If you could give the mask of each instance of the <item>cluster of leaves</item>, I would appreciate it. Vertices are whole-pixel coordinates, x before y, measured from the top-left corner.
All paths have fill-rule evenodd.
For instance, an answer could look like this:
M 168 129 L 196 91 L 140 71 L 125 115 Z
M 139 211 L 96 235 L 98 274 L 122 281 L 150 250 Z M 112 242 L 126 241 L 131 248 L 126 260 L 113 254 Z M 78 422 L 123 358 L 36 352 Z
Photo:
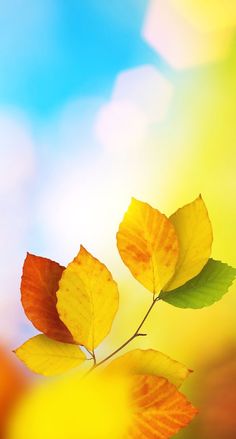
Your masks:
M 140 331 L 149 313 L 156 303 L 161 300 L 178 307 L 187 308 L 199 308 L 210 305 L 221 298 L 227 291 L 236 276 L 236 270 L 224 263 L 210 259 L 212 240 L 212 229 L 205 204 L 200 195 L 196 200 L 178 210 L 169 218 L 146 203 L 133 199 L 119 227 L 117 235 L 117 246 L 122 259 L 137 281 L 152 293 L 151 305 L 134 335 L 107 357 L 97 362 L 95 350 L 109 333 L 118 308 L 119 296 L 117 285 L 107 267 L 81 246 L 79 253 L 66 268 L 48 259 L 28 254 L 24 263 L 21 287 L 22 305 L 27 316 L 38 330 L 43 333 L 32 338 L 16 350 L 17 356 L 33 371 L 46 375 L 59 374 L 80 365 L 87 359 L 94 359 L 93 369 L 108 360 L 137 336 L 143 335 Z M 136 377 L 134 396 L 136 417 L 128 437 L 169 438 L 189 422 L 197 411 L 177 389 L 190 372 L 186 367 L 157 351 L 137 349 L 127 353 L 108 364 L 107 370 L 128 372 Z

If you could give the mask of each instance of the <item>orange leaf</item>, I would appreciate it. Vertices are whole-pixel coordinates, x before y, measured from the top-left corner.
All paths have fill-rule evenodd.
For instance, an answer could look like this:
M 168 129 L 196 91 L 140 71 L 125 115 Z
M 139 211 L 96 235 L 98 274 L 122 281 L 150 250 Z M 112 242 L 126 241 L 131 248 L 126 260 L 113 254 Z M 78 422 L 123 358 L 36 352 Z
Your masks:
M 58 341 L 70 343 L 74 342 L 71 334 L 59 317 L 56 307 L 57 300 L 56 293 L 58 289 L 58 284 L 64 268 L 57 263 L 48 259 L 27 253 L 27 256 L 24 263 L 21 286 L 21 297 L 22 303 L 25 313 L 29 319 L 37 329 L 45 334 L 49 337 Z
M 164 378 L 153 376 L 144 375 L 142 376 L 136 376 L 134 380 L 132 401 L 134 413 L 128 436 L 129 439 L 136 439 L 140 438 L 153 439 L 167 439 L 171 437 L 188 424 L 197 413 L 197 409 L 192 406 L 187 400 L 184 395 L 179 392 L 174 385 L 170 383 Z

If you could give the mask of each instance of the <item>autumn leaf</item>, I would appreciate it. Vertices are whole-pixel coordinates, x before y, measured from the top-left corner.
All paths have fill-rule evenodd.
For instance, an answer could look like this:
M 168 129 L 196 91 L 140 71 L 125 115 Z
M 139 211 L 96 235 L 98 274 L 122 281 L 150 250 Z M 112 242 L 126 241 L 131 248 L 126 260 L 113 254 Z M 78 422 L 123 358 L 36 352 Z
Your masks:
M 169 219 L 175 228 L 179 242 L 179 256 L 174 275 L 167 285 L 162 289 L 165 291 L 170 291 L 184 284 L 198 274 L 206 264 L 210 256 L 213 237 L 211 224 L 205 204 L 201 196 L 200 195 L 197 199 L 181 208 L 176 211 Z
M 115 372 L 119 372 L 132 374 L 139 375 L 154 375 L 166 378 L 169 382 L 173 384 L 177 387 L 179 387 L 187 377 L 191 371 L 187 367 L 180 363 L 170 358 L 164 354 L 152 349 L 144 350 L 136 349 L 126 353 L 118 358 L 114 360 L 106 367 L 105 371 Z
M 165 378 L 153 376 L 144 376 L 135 376 L 132 400 L 134 413 L 132 422 L 126 439 L 135 439 L 139 438 L 152 439 L 167 439 L 171 437 L 188 424 L 193 418 L 196 415 L 197 411 L 177 389 L 174 385 L 168 382 Z
M 200 273 L 194 278 L 189 281 L 184 285 L 167 294 L 163 292 L 160 296 L 161 299 L 177 307 L 184 308 L 192 308 L 196 309 L 208 306 L 221 299 L 223 295 L 227 292 L 230 286 L 236 277 L 236 269 L 225 263 L 211 259 L 208 262 Z
M 174 227 L 164 214 L 153 208 L 149 205 L 133 198 L 131 203 L 119 227 L 117 235 L 117 244 L 120 255 L 123 261 L 137 280 L 146 288 L 152 292 L 158 293 L 174 274 L 178 256 L 178 241 Z
M 109 333 L 114 318 L 118 308 L 118 298 L 119 298 L 117 286 L 106 266 L 99 261 L 94 257 L 81 245 L 80 251 L 76 258 L 67 266 L 63 273 L 59 284 L 57 308 L 61 319 L 72 334 L 77 343 L 83 345 L 88 349 L 93 351 Z
M 37 256 L 28 253 L 24 263 L 21 285 L 21 300 L 25 313 L 29 319 L 37 329 L 45 334 L 49 337 L 58 341 L 70 343 L 74 342 L 72 336 L 64 324 L 60 319 L 56 307 L 57 299 L 56 294 L 58 287 L 59 281 L 63 272 L 64 268 L 57 263 L 49 259 Z
M 32 371 L 46 376 L 56 375 L 78 366 L 85 361 L 86 357 L 79 347 L 72 344 L 59 342 L 51 339 L 42 334 L 40 334 L 30 339 L 17 349 L 15 352 L 18 358 Z

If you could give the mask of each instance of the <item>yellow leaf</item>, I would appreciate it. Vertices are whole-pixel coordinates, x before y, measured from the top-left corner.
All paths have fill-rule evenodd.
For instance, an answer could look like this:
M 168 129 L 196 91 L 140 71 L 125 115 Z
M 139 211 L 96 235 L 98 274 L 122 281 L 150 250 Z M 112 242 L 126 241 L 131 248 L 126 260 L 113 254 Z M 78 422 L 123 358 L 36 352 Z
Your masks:
M 179 258 L 176 266 L 176 270 L 173 277 L 163 290 L 166 291 L 170 291 L 184 284 L 189 280 L 198 275 L 207 262 L 210 256 L 213 237 L 211 224 L 205 204 L 201 196 L 200 195 L 197 199 L 181 208 L 176 211 L 170 218 L 170 219 L 176 230 L 179 241 Z
M 14 411 L 10 424 L 10 434 L 6 436 L 9 439 L 122 439 L 126 438 L 126 434 L 132 414 L 129 402 L 130 386 L 126 379 L 121 376 L 111 376 L 107 377 L 96 376 L 92 373 L 81 379 L 81 375 L 77 372 L 65 375 L 55 380 L 45 380 L 39 385 L 33 387 L 21 400 Z
M 126 353 L 122 356 L 116 359 L 107 366 L 105 370 L 112 372 L 117 372 L 121 371 L 123 373 L 127 372 L 131 374 L 138 375 L 154 375 L 165 378 L 177 387 L 179 387 L 187 377 L 191 371 L 187 367 L 180 363 L 172 359 L 160 352 L 151 349 L 145 350 L 137 349 Z
M 112 323 L 118 308 L 118 304 L 119 296 L 117 286 L 106 266 L 99 261 L 88 252 L 85 248 L 81 246 L 80 251 L 76 258 L 67 266 L 63 273 L 59 284 L 57 308 L 61 319 L 72 334 L 75 341 L 92 351 L 97 347 L 110 331 Z
M 178 240 L 173 226 L 166 216 L 146 203 L 144 203 L 133 198 L 131 203 L 119 227 L 117 235 L 117 245 L 122 259 L 133 275 L 142 285 L 150 291 L 156 293 L 160 292 L 162 288 L 170 279 L 173 276 L 178 256 Z
M 34 372 L 47 376 L 56 375 L 78 366 L 85 361 L 86 357 L 79 347 L 74 345 L 60 342 L 51 339 L 44 335 L 40 334 L 30 339 L 17 349 L 15 352 L 18 358 L 26 364 L 26 366 Z

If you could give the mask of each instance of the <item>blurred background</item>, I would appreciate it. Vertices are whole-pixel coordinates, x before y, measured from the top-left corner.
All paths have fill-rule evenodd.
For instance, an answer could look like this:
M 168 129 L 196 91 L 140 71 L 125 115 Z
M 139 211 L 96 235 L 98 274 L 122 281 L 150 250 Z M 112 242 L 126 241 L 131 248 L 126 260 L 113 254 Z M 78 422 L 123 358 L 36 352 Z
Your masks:
M 147 202 L 169 215 L 179 207 L 191 201 L 201 193 L 207 205 L 214 230 L 213 257 L 236 266 L 235 240 L 236 236 L 235 172 L 236 158 L 236 2 L 229 0 L 113 0 L 109 2 L 105 0 L 0 0 L 0 247 L 0 422 L 2 427 L 18 397 L 29 381 L 35 380 L 13 357 L 12 350 L 36 332 L 21 310 L 19 286 L 26 251 L 53 259 L 65 265 L 77 254 L 81 243 L 109 267 L 119 284 L 121 298 L 120 309 L 111 333 L 98 351 L 101 358 L 133 333 L 151 299 L 150 295 L 131 276 L 118 255 L 115 236 L 119 224 L 132 196 Z M 228 294 L 217 304 L 201 310 L 181 310 L 162 302 L 154 311 L 146 325 L 148 337 L 133 342 L 133 347 L 153 347 L 186 364 L 195 371 L 183 389 L 200 410 L 200 416 L 177 438 L 192 439 L 232 439 L 236 437 L 236 328 L 235 324 L 236 290 L 234 285 Z

